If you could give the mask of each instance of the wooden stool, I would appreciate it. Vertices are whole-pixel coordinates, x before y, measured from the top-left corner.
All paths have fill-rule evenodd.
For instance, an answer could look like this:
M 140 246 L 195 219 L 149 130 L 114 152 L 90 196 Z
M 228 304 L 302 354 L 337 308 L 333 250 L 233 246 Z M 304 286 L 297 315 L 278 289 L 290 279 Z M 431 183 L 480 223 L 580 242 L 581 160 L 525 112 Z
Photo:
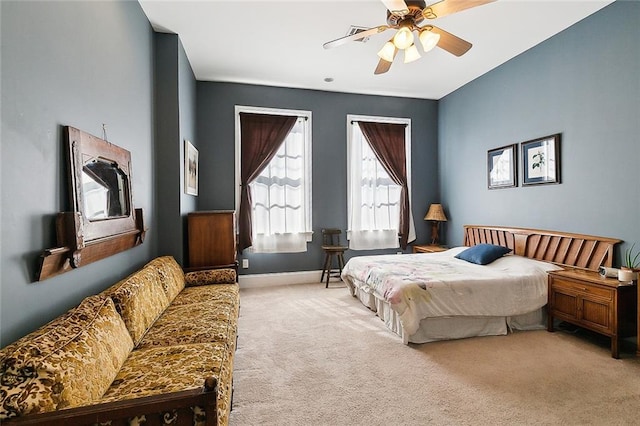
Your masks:
M 326 273 L 326 283 L 325 288 L 328 288 L 329 280 L 331 276 L 340 278 L 341 273 L 345 263 L 343 254 L 349 247 L 340 245 L 340 241 L 341 229 L 326 228 L 328 229 L 322 229 L 323 243 L 322 248 L 325 253 L 325 257 L 322 275 L 321 278 L 321 282 L 323 281 Z M 338 270 L 333 269 L 333 260 L 335 256 L 338 266 Z

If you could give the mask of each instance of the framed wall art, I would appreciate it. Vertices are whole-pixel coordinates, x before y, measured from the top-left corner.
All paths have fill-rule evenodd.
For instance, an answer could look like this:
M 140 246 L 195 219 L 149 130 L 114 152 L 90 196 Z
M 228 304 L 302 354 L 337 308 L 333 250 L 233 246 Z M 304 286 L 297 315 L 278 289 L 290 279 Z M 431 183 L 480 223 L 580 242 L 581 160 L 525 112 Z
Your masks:
M 488 151 L 487 163 L 488 177 L 488 189 L 494 189 L 507 188 L 517 186 L 517 144 L 514 144 L 494 149 Z
M 521 143 L 522 171 L 522 186 L 541 184 L 556 184 L 560 183 L 560 134 L 555 134 L 549 136 Z
M 198 150 L 187 140 L 185 140 L 184 154 L 185 160 L 184 168 L 185 178 L 185 192 L 190 195 L 198 196 Z

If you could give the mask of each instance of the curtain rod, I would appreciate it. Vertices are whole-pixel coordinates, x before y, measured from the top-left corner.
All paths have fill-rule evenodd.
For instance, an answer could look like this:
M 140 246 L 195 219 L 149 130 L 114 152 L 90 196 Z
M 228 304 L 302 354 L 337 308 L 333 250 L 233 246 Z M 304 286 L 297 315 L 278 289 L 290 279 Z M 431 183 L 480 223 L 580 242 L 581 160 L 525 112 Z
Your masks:
M 371 122 L 381 124 L 395 124 L 402 125 L 406 127 L 409 124 L 407 123 L 393 123 L 383 122 L 365 121 L 361 121 L 353 120 L 349 123 L 352 124 L 362 122 Z
M 300 118 L 305 119 L 303 120 L 308 121 L 309 117 L 305 115 L 298 115 L 278 114 L 271 114 L 267 113 L 255 112 L 242 111 L 238 113 L 241 115 L 246 114 L 264 115 L 277 116 L 284 116 Z

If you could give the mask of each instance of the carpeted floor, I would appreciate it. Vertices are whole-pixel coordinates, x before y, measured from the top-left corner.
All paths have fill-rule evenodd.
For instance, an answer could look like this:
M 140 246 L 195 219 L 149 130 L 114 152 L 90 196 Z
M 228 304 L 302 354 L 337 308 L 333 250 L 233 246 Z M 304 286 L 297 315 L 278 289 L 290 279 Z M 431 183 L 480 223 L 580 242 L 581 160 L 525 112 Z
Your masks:
M 635 345 L 625 345 L 619 361 L 610 357 L 609 341 L 578 333 L 535 331 L 514 333 L 506 336 L 484 337 L 407 346 L 339 283 L 328 289 L 321 283 L 242 290 L 238 348 L 234 368 L 234 404 L 230 419 L 231 426 L 252 425 L 634 425 L 640 424 L 640 360 L 634 356 Z

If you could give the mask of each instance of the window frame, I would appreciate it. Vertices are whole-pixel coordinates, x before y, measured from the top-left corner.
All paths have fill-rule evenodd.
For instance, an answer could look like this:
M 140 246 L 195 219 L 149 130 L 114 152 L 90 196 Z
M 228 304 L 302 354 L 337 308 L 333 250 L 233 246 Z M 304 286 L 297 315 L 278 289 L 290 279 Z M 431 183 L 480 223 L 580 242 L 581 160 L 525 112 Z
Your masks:
M 409 212 L 410 228 L 409 239 L 412 238 L 412 229 L 415 235 L 415 230 L 413 222 L 413 215 L 411 214 L 412 200 L 411 145 L 411 119 L 402 117 L 390 117 L 348 114 L 347 117 L 347 210 L 348 228 L 351 224 L 352 206 L 351 198 L 352 178 L 352 158 L 353 131 L 352 126 L 357 125 L 356 122 L 368 122 L 398 124 L 405 124 L 405 149 L 407 180 L 409 204 L 410 211 Z M 347 229 L 347 235 L 350 235 L 351 229 Z M 400 247 L 398 240 L 397 244 L 394 248 Z
M 241 136 L 240 113 L 248 113 L 272 115 L 281 115 L 294 116 L 304 119 L 305 125 L 304 131 L 305 133 L 305 162 L 304 160 L 305 174 L 304 193 L 309 196 L 305 196 L 305 215 L 306 239 L 307 243 L 311 242 L 313 233 L 312 222 L 312 111 L 249 106 L 235 105 L 234 111 L 235 119 L 235 202 L 236 211 L 239 211 L 240 206 L 241 192 Z

